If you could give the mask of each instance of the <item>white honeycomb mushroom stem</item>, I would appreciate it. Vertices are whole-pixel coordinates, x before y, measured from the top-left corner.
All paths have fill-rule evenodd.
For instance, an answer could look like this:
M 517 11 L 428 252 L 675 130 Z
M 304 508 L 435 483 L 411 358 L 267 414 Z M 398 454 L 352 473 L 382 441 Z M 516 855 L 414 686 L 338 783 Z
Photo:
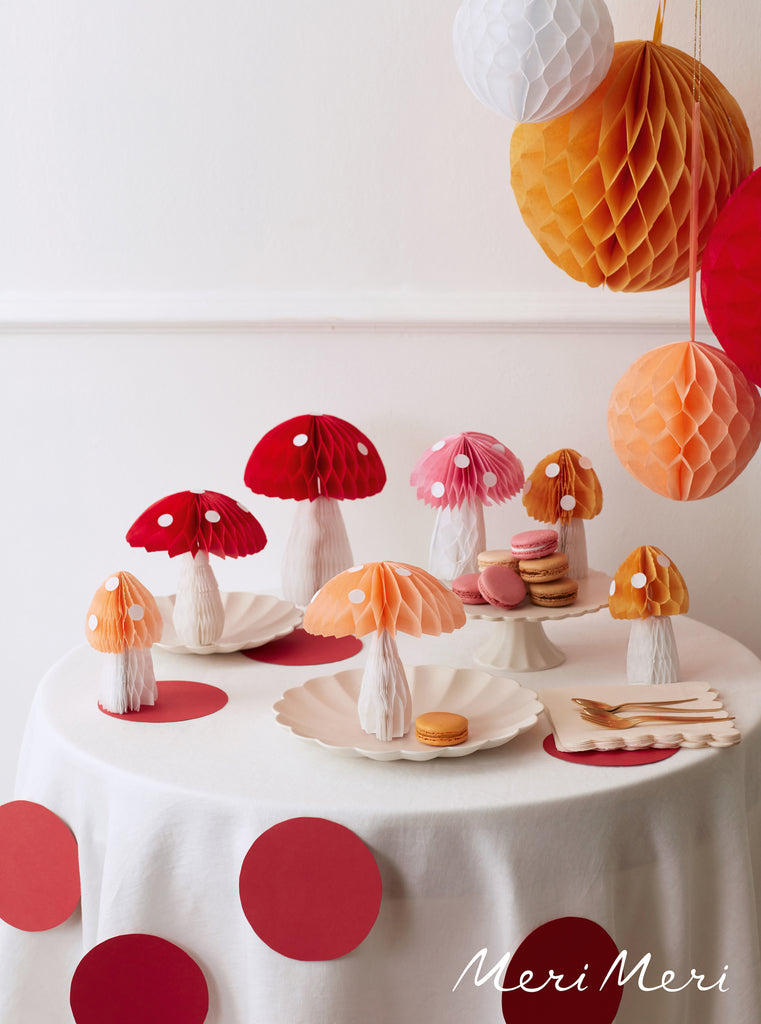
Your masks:
M 673 683 L 679 680 L 680 668 L 674 633 L 670 617 L 666 616 L 650 616 L 643 619 L 636 619 L 632 621 L 627 657 L 627 678 L 629 683 L 652 685 Z
M 156 702 L 157 690 L 150 648 L 127 648 L 122 652 L 105 654 L 100 684 L 99 703 L 104 710 L 119 714 L 139 710 L 141 706 L 151 706 Z
M 568 575 L 573 579 L 578 580 L 585 579 L 588 575 L 588 560 L 584 520 L 580 518 L 573 518 L 565 520 L 561 520 L 558 527 L 558 550 L 566 554 L 569 562 Z
M 204 646 L 213 644 L 221 637 L 224 627 L 224 609 L 217 581 L 209 562 L 208 553 L 199 550 L 195 555 L 189 552 L 179 556 L 181 561 L 173 614 L 173 623 L 178 640 L 190 646 Z
M 482 502 L 476 499 L 471 503 L 464 502 L 458 507 L 443 507 L 438 510 L 430 545 L 429 556 L 429 567 L 431 574 L 443 581 L 450 582 L 462 574 L 478 571 L 478 553 L 486 549 L 486 536 Z
M 358 705 L 360 725 L 365 732 L 376 736 L 378 740 L 387 741 L 404 736 L 411 726 L 412 701 L 405 671 L 400 658 L 395 638 L 387 630 L 383 629 L 373 635 L 361 684 Z
M 304 608 L 324 583 L 353 564 L 352 552 L 338 500 L 320 496 L 312 501 L 304 500 L 297 502 L 290 533 L 285 547 L 281 569 L 283 595 L 285 599 Z

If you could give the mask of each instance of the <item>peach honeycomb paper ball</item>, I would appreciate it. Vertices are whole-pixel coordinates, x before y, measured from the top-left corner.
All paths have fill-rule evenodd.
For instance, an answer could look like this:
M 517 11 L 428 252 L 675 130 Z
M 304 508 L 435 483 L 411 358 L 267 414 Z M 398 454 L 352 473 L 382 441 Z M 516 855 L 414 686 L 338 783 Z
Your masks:
M 524 221 L 549 258 L 574 279 L 595 288 L 603 283 L 613 291 L 640 291 L 666 288 L 689 275 L 690 207 L 690 154 L 692 130 L 693 59 L 670 46 L 640 40 L 617 43 L 609 72 L 603 82 L 585 102 L 570 113 L 539 125 L 517 125 L 511 140 L 511 185 Z M 739 105 L 713 74 L 703 66 L 701 81 L 701 130 L 703 157 L 699 190 L 698 254 L 702 251 L 720 209 L 753 166 L 752 139 Z
M 630 367 L 617 384 L 609 402 L 608 427 L 612 447 L 625 469 L 647 488 L 675 500 L 692 500 L 713 495 L 731 483 L 747 465 L 761 441 L 761 396 L 735 364 L 720 349 L 690 341 L 663 346 L 645 354 Z
M 610 15 L 603 0 L 463 0 L 455 18 L 453 38 L 456 62 L 464 79 L 476 97 L 489 108 L 515 121 L 537 122 L 561 115 L 579 105 L 599 84 L 607 73 L 613 55 L 614 35 Z

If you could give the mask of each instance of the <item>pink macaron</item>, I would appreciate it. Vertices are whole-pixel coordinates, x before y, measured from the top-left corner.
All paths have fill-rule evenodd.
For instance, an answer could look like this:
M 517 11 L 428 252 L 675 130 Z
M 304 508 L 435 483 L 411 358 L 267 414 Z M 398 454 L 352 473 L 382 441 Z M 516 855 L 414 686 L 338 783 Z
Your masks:
M 549 529 L 528 530 L 517 534 L 511 539 L 511 550 L 514 556 L 521 560 L 544 557 L 556 551 L 558 544 L 558 534 L 556 530 Z
M 509 609 L 516 607 L 522 602 L 526 595 L 526 585 L 519 574 L 515 570 L 503 565 L 493 565 L 486 568 L 480 575 L 478 581 L 479 590 L 488 603 L 500 608 Z
M 462 575 L 452 581 L 452 590 L 461 600 L 465 604 L 483 604 L 486 600 L 482 595 L 479 588 L 479 579 L 480 573 L 475 572 Z

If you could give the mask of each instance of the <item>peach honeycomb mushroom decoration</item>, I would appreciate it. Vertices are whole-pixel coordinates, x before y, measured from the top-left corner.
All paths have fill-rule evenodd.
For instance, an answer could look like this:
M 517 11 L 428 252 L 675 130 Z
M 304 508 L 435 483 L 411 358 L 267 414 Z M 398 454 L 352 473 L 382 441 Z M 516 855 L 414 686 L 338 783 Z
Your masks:
M 477 570 L 477 556 L 486 546 L 483 506 L 503 503 L 519 492 L 524 482 L 523 464 L 507 447 L 491 435 L 478 432 L 464 432 L 442 438 L 425 451 L 412 470 L 410 482 L 415 488 L 418 499 L 438 510 L 430 545 L 429 568 L 432 574 L 443 580 L 450 581 L 463 574 Z
M 602 489 L 590 459 L 571 449 L 561 449 L 552 453 L 539 462 L 526 481 L 523 492 L 523 504 L 531 517 L 540 521 L 558 525 L 558 548 L 567 555 L 569 562 L 568 576 L 578 580 L 588 576 L 588 561 L 584 520 L 593 518 L 599 514 L 603 504 Z
M 715 494 L 731 483 L 748 464 L 761 442 L 761 398 L 756 388 L 721 350 L 701 343 L 688 341 L 663 346 L 646 353 L 628 369 L 615 387 L 609 403 L 608 426 L 612 447 L 625 469 L 641 483 L 662 496 L 677 500 L 694 500 Z
M 635 292 L 665 288 L 688 277 L 690 256 L 690 162 L 694 60 L 685 53 L 660 43 L 661 24 L 658 19 L 654 42 L 632 41 L 617 43 L 609 72 L 603 82 L 581 106 L 559 118 L 536 125 L 518 124 L 511 140 L 511 184 L 522 218 L 549 258 L 574 279 L 593 287 L 605 284 L 610 290 Z M 702 171 L 699 186 L 698 254 L 702 252 L 714 222 L 732 192 L 754 167 L 751 137 L 740 107 L 719 80 L 703 65 L 701 76 Z
M 411 724 L 412 699 L 395 638 L 397 631 L 417 637 L 451 632 L 465 624 L 466 618 L 462 602 L 446 587 L 423 569 L 400 562 L 380 561 L 352 567 L 328 581 L 314 596 L 305 613 L 304 628 L 315 635 L 342 637 L 350 635 L 358 637 L 373 633 L 359 695 L 358 712 L 361 728 L 384 742 L 405 735 Z
M 121 714 L 130 711 L 138 711 L 142 705 L 153 706 L 156 700 L 157 690 L 150 648 L 161 637 L 163 624 L 159 609 L 151 593 L 131 573 L 121 571 L 109 576 L 96 592 L 89 607 L 86 628 L 87 640 L 94 649 L 106 655 L 100 685 L 99 704 L 106 711 Z
M 689 595 L 684 579 L 674 564 L 658 547 L 647 545 L 634 549 L 619 567 L 610 585 L 609 610 L 614 619 L 632 619 L 627 658 L 627 676 L 629 683 L 654 685 L 677 682 L 679 678 L 679 660 L 670 617 L 689 611 Z

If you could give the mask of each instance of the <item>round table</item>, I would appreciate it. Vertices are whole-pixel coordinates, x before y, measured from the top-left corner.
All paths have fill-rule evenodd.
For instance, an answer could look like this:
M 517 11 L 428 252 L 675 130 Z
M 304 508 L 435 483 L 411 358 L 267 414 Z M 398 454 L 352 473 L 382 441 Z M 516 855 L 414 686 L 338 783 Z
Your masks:
M 484 948 L 486 971 L 543 922 L 566 916 L 588 917 L 607 930 L 632 966 L 650 953 L 649 986 L 668 969 L 687 980 L 691 968 L 715 981 L 727 966 L 727 991 L 642 992 L 634 980 L 626 984 L 616 1024 L 699 1022 L 703 1024 L 756 1024 L 761 998 L 758 899 L 761 888 L 761 662 L 737 641 L 683 616 L 674 621 L 683 679 L 706 681 L 718 688 L 744 737 L 731 749 L 682 750 L 666 761 L 633 767 L 580 766 L 550 757 L 541 745 L 549 729 L 546 719 L 502 747 L 424 762 L 348 759 L 301 740 L 275 724 L 272 706 L 283 691 L 333 667 L 282 667 L 258 663 L 238 654 L 197 657 L 154 651 L 157 678 L 188 678 L 220 686 L 230 697 L 222 711 L 190 722 L 159 724 L 122 721 L 102 714 L 96 704 L 101 661 L 89 647 L 76 649 L 53 667 L 38 688 L 23 741 L 16 797 L 41 802 L 63 818 L 78 838 L 82 881 L 81 909 L 50 933 L 20 933 L 0 922 L 0 1019 L 71 1023 L 67 990 L 73 969 L 86 951 L 109 937 L 128 932 L 152 933 L 180 945 L 201 965 L 211 989 L 208 1024 L 384 1024 L 388 1021 L 501 1024 L 501 998 L 492 981 L 479 985 L 466 966 Z M 239 869 L 253 841 L 273 824 L 297 816 L 325 817 L 354 831 L 369 846 L 381 871 L 383 894 L 377 922 L 364 942 L 340 960 L 304 963 L 278 955 L 256 936 L 242 912 L 238 892 Z M 548 625 L 567 660 L 555 669 L 515 677 L 531 689 L 624 682 L 628 626 L 600 613 Z M 490 624 L 473 621 L 450 637 L 399 640 L 402 657 L 410 664 L 471 665 Z M 338 668 L 362 665 L 363 653 Z

